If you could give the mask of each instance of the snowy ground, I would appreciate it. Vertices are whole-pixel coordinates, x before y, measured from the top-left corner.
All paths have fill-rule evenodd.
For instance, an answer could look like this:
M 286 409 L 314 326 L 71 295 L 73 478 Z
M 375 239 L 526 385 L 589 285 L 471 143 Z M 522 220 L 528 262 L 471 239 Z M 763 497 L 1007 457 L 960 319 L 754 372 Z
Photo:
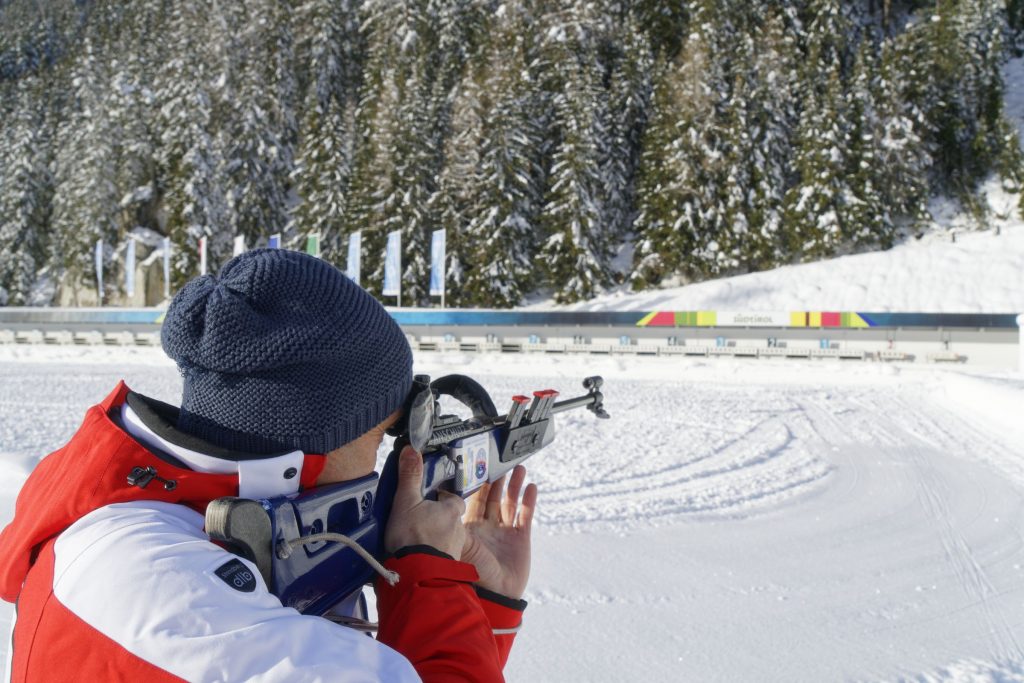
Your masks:
M 549 386 L 574 394 L 583 375 L 603 373 L 611 421 L 599 422 L 588 413 L 564 415 L 558 442 L 529 463 L 541 493 L 527 621 L 507 669 L 510 681 L 768 681 L 880 680 L 1024 681 L 1024 432 L 1018 417 L 1024 405 L 1024 376 L 904 367 L 756 361 L 426 355 L 417 358 L 417 370 L 436 375 L 457 370 L 478 377 L 497 396 Z M 105 394 L 121 376 L 142 392 L 174 402 L 180 386 L 179 374 L 158 350 L 6 347 L 0 351 L 0 522 L 9 519 L 17 489 L 40 455 L 59 446 L 76 428 L 85 408 Z

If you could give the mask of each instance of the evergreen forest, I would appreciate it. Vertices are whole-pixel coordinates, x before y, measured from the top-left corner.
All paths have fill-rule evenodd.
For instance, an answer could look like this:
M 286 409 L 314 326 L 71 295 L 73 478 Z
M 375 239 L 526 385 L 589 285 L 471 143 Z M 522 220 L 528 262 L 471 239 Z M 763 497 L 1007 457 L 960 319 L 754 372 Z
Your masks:
M 118 269 L 118 248 L 132 232 L 171 238 L 175 289 L 198 272 L 197 242 L 206 235 L 213 269 L 231 257 L 235 235 L 254 248 L 278 232 L 292 249 L 319 232 L 324 258 L 344 268 L 348 235 L 362 231 L 362 286 L 380 295 L 386 233 L 402 231 L 404 305 L 429 305 L 430 233 L 446 229 L 448 305 L 509 307 L 540 290 L 563 302 L 585 300 L 618 283 L 640 289 L 770 268 L 856 250 L 886 249 L 927 222 L 929 198 L 942 194 L 975 206 L 978 184 L 994 174 L 1012 191 L 1021 183 L 1022 157 L 1015 129 L 1005 116 L 1002 65 L 1019 52 L 1024 0 L 217 0 L 0 0 L 0 305 L 50 304 L 61 290 L 94 289 L 93 244 L 102 238 L 109 271 Z

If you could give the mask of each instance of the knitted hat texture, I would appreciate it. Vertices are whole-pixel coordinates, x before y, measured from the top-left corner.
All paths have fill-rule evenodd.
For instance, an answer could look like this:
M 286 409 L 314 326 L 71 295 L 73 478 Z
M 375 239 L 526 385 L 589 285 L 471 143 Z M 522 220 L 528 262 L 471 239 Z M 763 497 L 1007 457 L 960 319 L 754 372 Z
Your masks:
M 412 353 L 404 334 L 380 303 L 331 264 L 307 254 L 281 249 L 256 249 L 228 261 L 218 276 L 206 275 L 192 280 L 175 296 L 167 312 L 161 334 L 163 349 L 178 364 L 185 382 L 178 428 L 224 448 L 258 454 L 269 454 L 299 449 L 307 453 L 326 453 L 357 438 L 381 422 L 403 404 L 412 382 Z

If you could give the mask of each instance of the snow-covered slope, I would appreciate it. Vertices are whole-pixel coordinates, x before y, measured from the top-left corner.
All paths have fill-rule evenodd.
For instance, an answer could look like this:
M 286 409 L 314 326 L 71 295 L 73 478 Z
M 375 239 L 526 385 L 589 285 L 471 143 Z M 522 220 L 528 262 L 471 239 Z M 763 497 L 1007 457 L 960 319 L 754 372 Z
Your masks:
M 1024 221 L 998 218 L 996 213 L 1013 211 L 1015 196 L 1002 193 L 996 185 L 987 193 L 994 212 L 988 229 L 979 229 L 951 211 L 949 206 L 937 203 L 932 207 L 939 222 L 934 230 L 919 239 L 913 238 L 887 251 L 844 256 L 825 261 L 779 268 L 775 270 L 638 293 L 616 292 L 565 308 L 573 310 L 732 310 L 767 311 L 818 310 L 932 312 L 1024 312 Z M 542 302 L 526 308 L 551 308 L 551 302 Z

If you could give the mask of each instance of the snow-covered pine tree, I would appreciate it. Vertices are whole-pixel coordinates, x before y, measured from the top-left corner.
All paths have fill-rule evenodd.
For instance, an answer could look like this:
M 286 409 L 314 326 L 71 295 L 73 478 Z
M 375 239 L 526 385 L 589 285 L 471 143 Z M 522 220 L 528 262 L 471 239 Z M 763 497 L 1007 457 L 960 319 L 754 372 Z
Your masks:
M 210 134 L 211 124 L 211 104 L 203 91 L 198 90 L 191 108 L 192 116 L 189 132 L 190 147 L 184 158 L 184 167 L 187 179 L 184 188 L 183 207 L 184 231 L 179 237 L 175 257 L 180 269 L 189 276 L 196 272 L 197 248 L 200 238 L 207 237 L 208 262 L 211 272 L 216 272 L 217 267 L 232 257 L 234 232 L 226 227 L 230 225 L 230 210 L 223 180 L 223 171 L 225 164 L 215 137 Z
M 849 65 L 847 37 L 853 33 L 839 0 L 813 0 L 807 27 L 807 54 L 801 81 L 802 109 L 794 143 L 794 166 L 799 179 L 785 196 L 783 212 L 790 254 L 797 260 L 812 260 L 831 255 L 844 243 L 853 227 L 845 223 L 847 206 L 850 196 L 846 175 L 847 169 L 860 163 L 851 157 L 849 109 L 845 94 L 844 74 Z
M 343 256 L 345 248 L 343 223 L 345 214 L 345 203 L 350 173 L 350 141 L 345 124 L 345 113 L 336 99 L 332 98 L 320 103 L 314 89 L 310 89 L 307 100 L 294 176 L 295 188 L 300 198 L 290 212 L 290 233 L 303 236 L 320 233 L 324 259 L 335 261 Z
M 429 300 L 427 289 L 429 272 L 428 231 L 431 225 L 427 203 L 434 192 L 444 152 L 436 116 L 445 112 L 447 92 L 437 84 L 437 25 L 428 0 L 401 5 L 381 0 L 363 5 L 363 24 L 366 34 L 368 60 L 358 119 L 358 135 L 347 223 L 348 231 L 363 230 L 364 261 L 375 265 L 362 284 L 377 293 L 383 278 L 383 247 L 387 233 L 399 229 L 402 233 L 403 264 L 402 303 L 426 304 Z
M 298 9 L 296 23 L 299 60 L 309 60 L 304 70 L 309 73 L 294 176 L 295 190 L 300 199 L 291 209 L 291 232 L 300 235 L 320 233 L 323 257 L 336 263 L 343 263 L 347 244 L 344 224 L 353 157 L 354 131 L 362 49 L 354 3 L 349 0 L 338 2 L 310 0 Z
M 505 307 L 517 305 L 530 290 L 538 269 L 532 258 L 537 246 L 536 230 L 541 206 L 541 190 L 537 186 L 542 142 L 536 114 L 537 100 L 536 85 L 530 73 L 529 19 L 516 9 L 506 8 L 495 20 L 492 47 L 487 60 L 487 77 L 482 90 L 489 95 L 482 118 L 487 123 L 481 135 L 478 173 L 473 191 L 475 198 L 465 246 L 467 264 L 463 291 L 467 301 L 476 305 Z
M 870 151 L 865 158 L 875 191 L 880 195 L 880 204 L 889 214 L 893 225 L 885 226 L 879 236 L 879 243 L 884 249 L 892 244 L 902 222 L 918 223 L 928 219 L 927 203 L 929 196 L 928 174 L 932 162 L 929 147 L 920 134 L 929 129 L 923 112 L 904 93 L 913 78 L 913 73 L 907 71 L 916 67 L 902 59 L 902 53 L 890 38 L 882 44 L 876 68 L 865 64 L 863 78 L 873 71 L 876 75 L 870 78 L 872 111 L 867 118 L 864 134 L 870 136 Z
M 725 94 L 724 78 L 714 57 L 712 36 L 715 27 L 705 7 L 694 15 L 690 33 L 680 55 L 671 63 L 656 65 L 651 119 L 645 134 L 638 180 L 638 214 L 634 227 L 637 238 L 631 284 L 637 290 L 657 284 L 667 277 L 679 275 L 689 278 L 703 278 L 724 268 L 724 258 L 718 241 L 725 228 L 725 214 L 721 197 L 721 161 L 724 157 L 722 134 L 717 118 L 721 100 Z
M 431 229 L 444 229 L 446 233 L 446 258 L 445 271 L 446 305 L 451 306 L 467 305 L 473 300 L 465 285 L 466 268 L 472 263 L 470 249 L 472 245 L 468 231 L 470 220 L 478 209 L 480 185 L 480 151 L 484 125 L 482 104 L 480 98 L 482 76 L 478 68 L 471 71 L 456 88 L 452 105 L 451 122 L 452 132 L 445 143 L 444 160 L 436 189 L 428 201 L 428 211 Z
M 549 187 L 541 219 L 546 240 L 541 251 L 545 269 L 555 290 L 555 300 L 564 303 L 592 297 L 611 282 L 609 227 L 603 204 L 605 193 L 601 167 L 602 135 L 606 134 L 604 111 L 600 105 L 606 96 L 601 86 L 601 73 L 593 40 L 596 27 L 580 14 L 570 12 L 549 30 L 545 47 L 547 65 L 558 65 L 558 73 L 548 77 L 556 89 L 552 95 L 558 140 L 551 167 Z
M 379 53 L 380 43 L 370 45 L 371 54 L 365 72 L 364 89 L 359 102 L 355 125 L 356 138 L 349 191 L 346 198 L 344 221 L 346 235 L 359 231 L 362 236 L 361 258 L 363 263 L 374 266 L 374 271 L 364 272 L 360 284 L 375 295 L 380 293 L 382 281 L 382 256 L 386 237 L 380 215 L 377 210 L 380 198 L 390 192 L 391 172 L 391 158 L 388 153 L 396 133 L 398 104 L 400 99 L 393 66 L 389 66 L 385 55 Z
M 790 254 L 798 261 L 813 260 L 832 255 L 843 244 L 850 226 L 844 224 L 849 193 L 845 173 L 849 165 L 849 127 L 844 106 L 840 77 L 837 67 L 832 67 L 824 93 L 817 93 L 812 89 L 805 100 L 796 136 L 795 168 L 799 175 L 798 183 L 788 191 L 784 201 L 783 214 Z
M 416 73 L 407 83 L 407 89 L 399 110 L 398 134 L 392 139 L 393 145 L 389 152 L 393 165 L 392 193 L 384 197 L 379 207 L 383 219 L 382 226 L 385 234 L 398 230 L 402 235 L 402 305 L 429 305 L 429 231 L 432 226 L 428 211 L 429 199 L 436 189 L 437 147 L 439 141 L 433 134 L 430 115 L 430 90 L 421 73 Z
M 236 0 L 219 4 L 227 40 L 218 47 L 219 68 L 223 70 L 225 84 L 221 90 L 224 120 L 218 130 L 218 146 L 224 150 L 225 176 L 229 214 L 228 224 L 234 233 L 244 235 L 248 244 L 255 245 L 272 234 L 284 232 L 287 222 L 288 195 L 293 164 L 289 104 L 277 98 L 291 91 L 281 65 L 287 58 L 275 53 L 286 46 L 285 5 L 269 0 L 253 5 Z
M 730 213 L 743 209 L 743 218 L 728 221 L 732 236 L 729 249 L 744 270 L 758 270 L 773 267 L 780 262 L 780 252 L 784 250 L 781 210 L 785 193 L 792 182 L 792 137 L 798 121 L 797 104 L 793 95 L 799 84 L 797 47 L 793 34 L 787 30 L 784 15 L 770 9 L 765 16 L 759 17 L 737 42 L 745 48 L 738 56 L 731 96 L 728 102 L 727 134 L 730 141 L 727 157 L 730 168 L 726 177 L 727 184 L 733 188 Z
M 961 3 L 957 0 L 937 0 L 933 9 L 922 16 L 920 23 L 907 30 L 901 37 L 903 47 L 916 64 L 918 82 L 904 92 L 924 114 L 928 129 L 922 137 L 929 146 L 933 158 L 932 175 L 932 190 L 952 192 L 966 198 L 972 191 L 981 166 L 987 161 L 979 156 L 975 144 L 979 130 L 978 116 L 985 90 L 984 77 L 980 77 L 978 46 L 971 46 L 976 37 L 974 26 L 983 19 L 975 14 L 976 5 L 972 2 Z
M 212 29 L 204 7 L 192 0 L 183 0 L 170 5 L 163 29 L 166 57 L 155 71 L 154 80 L 155 97 L 158 107 L 154 117 L 159 136 L 155 159 L 157 165 L 158 191 L 163 212 L 162 231 L 173 243 L 172 290 L 177 289 L 198 272 L 197 235 L 188 229 L 196 213 L 194 188 L 222 182 L 223 165 L 207 169 L 214 175 L 204 179 L 192 162 L 197 158 L 196 147 L 216 145 L 213 91 L 227 80 L 218 51 L 218 41 L 204 39 Z M 217 26 L 222 17 L 214 14 L 213 25 Z M 226 201 L 221 190 L 220 201 Z M 223 230 L 230 234 L 230 226 Z
M 642 133 L 648 122 L 652 89 L 651 72 L 654 58 L 648 41 L 631 13 L 626 15 L 619 30 L 618 50 L 609 74 L 608 110 L 609 122 L 602 163 L 604 175 L 606 214 L 610 223 L 609 231 L 615 252 L 621 250 L 631 239 L 632 224 L 636 216 L 636 176 L 640 158 Z
M 644 133 L 642 153 L 638 168 L 638 213 L 633 226 L 636 237 L 633 267 L 629 282 L 634 290 L 641 290 L 655 285 L 682 268 L 685 255 L 691 250 L 695 240 L 692 234 L 677 229 L 676 218 L 684 201 L 685 194 L 674 161 L 673 147 L 677 144 L 676 115 L 675 104 L 681 104 L 675 65 L 667 64 L 664 57 L 658 56 L 653 69 L 654 90 L 652 94 L 651 117 Z
M 992 169 L 999 174 L 1010 188 L 1019 188 L 1021 180 L 1021 150 L 1015 129 L 1005 116 L 1004 98 L 1005 86 L 1002 69 L 1006 54 L 1007 18 L 1003 8 L 984 0 L 966 0 L 960 4 L 960 37 L 964 44 L 964 59 L 958 88 L 968 103 L 969 112 L 975 128 L 974 136 L 970 143 L 975 177 L 980 179 Z
M 718 18 L 722 22 L 715 32 L 716 36 L 729 35 L 734 54 L 727 64 L 727 97 L 722 104 L 721 125 L 722 156 L 719 162 L 718 191 L 722 205 L 721 224 L 716 232 L 718 267 L 729 271 L 743 265 L 749 268 L 751 263 L 765 249 L 759 243 L 758 226 L 750 223 L 752 208 L 750 204 L 754 182 L 752 175 L 755 170 L 750 157 L 757 154 L 757 145 L 752 134 L 756 132 L 759 103 L 749 102 L 754 58 L 754 37 L 744 24 L 744 16 L 730 13 L 721 13 Z
M 880 92 L 871 80 L 878 69 L 871 43 L 865 40 L 858 51 L 849 88 L 848 106 L 850 127 L 846 177 L 848 192 L 843 208 L 843 223 L 848 226 L 849 239 L 857 246 L 892 245 L 895 229 L 889 207 L 885 203 L 884 189 L 877 184 L 876 177 L 879 172 L 875 167 L 880 145 L 878 136 L 883 130 L 876 98 Z
M 41 91 L 48 85 L 41 76 L 19 78 L 14 93 L 16 104 L 5 118 L 4 143 L 0 158 L 0 264 L 0 305 L 25 305 L 33 302 L 32 295 L 40 269 L 46 264 L 53 185 L 50 169 L 51 144 L 49 126 L 46 116 L 46 98 Z
M 105 64 L 94 51 L 92 36 L 86 36 L 81 57 L 73 67 L 71 101 L 67 117 L 58 128 L 55 143 L 55 190 L 52 214 L 54 263 L 65 270 L 63 285 L 71 289 L 71 300 L 77 302 L 82 289 L 94 289 L 93 248 L 96 241 L 101 238 L 108 247 L 104 263 L 109 266 L 110 253 L 109 245 L 116 243 L 119 235 L 117 214 L 120 197 L 116 187 L 117 153 L 115 146 L 121 135 L 114 128 L 106 110 L 106 97 L 110 92 L 111 80 Z M 109 301 L 112 287 L 104 298 Z M 104 284 L 111 285 L 109 277 Z
M 136 0 L 112 41 L 108 54 L 118 56 L 111 60 L 112 87 L 108 112 L 120 134 L 116 181 L 121 200 L 121 231 L 123 235 L 137 226 L 158 229 L 159 185 L 156 150 L 159 144 L 159 130 L 154 126 L 158 105 L 155 92 L 156 70 L 163 60 L 160 51 L 165 23 L 164 4 L 155 0 Z
M 668 60 L 674 59 L 682 47 L 686 37 L 688 24 L 692 10 L 691 3 L 675 2 L 665 2 L 661 0 L 634 0 L 627 4 L 645 35 L 652 51 Z

